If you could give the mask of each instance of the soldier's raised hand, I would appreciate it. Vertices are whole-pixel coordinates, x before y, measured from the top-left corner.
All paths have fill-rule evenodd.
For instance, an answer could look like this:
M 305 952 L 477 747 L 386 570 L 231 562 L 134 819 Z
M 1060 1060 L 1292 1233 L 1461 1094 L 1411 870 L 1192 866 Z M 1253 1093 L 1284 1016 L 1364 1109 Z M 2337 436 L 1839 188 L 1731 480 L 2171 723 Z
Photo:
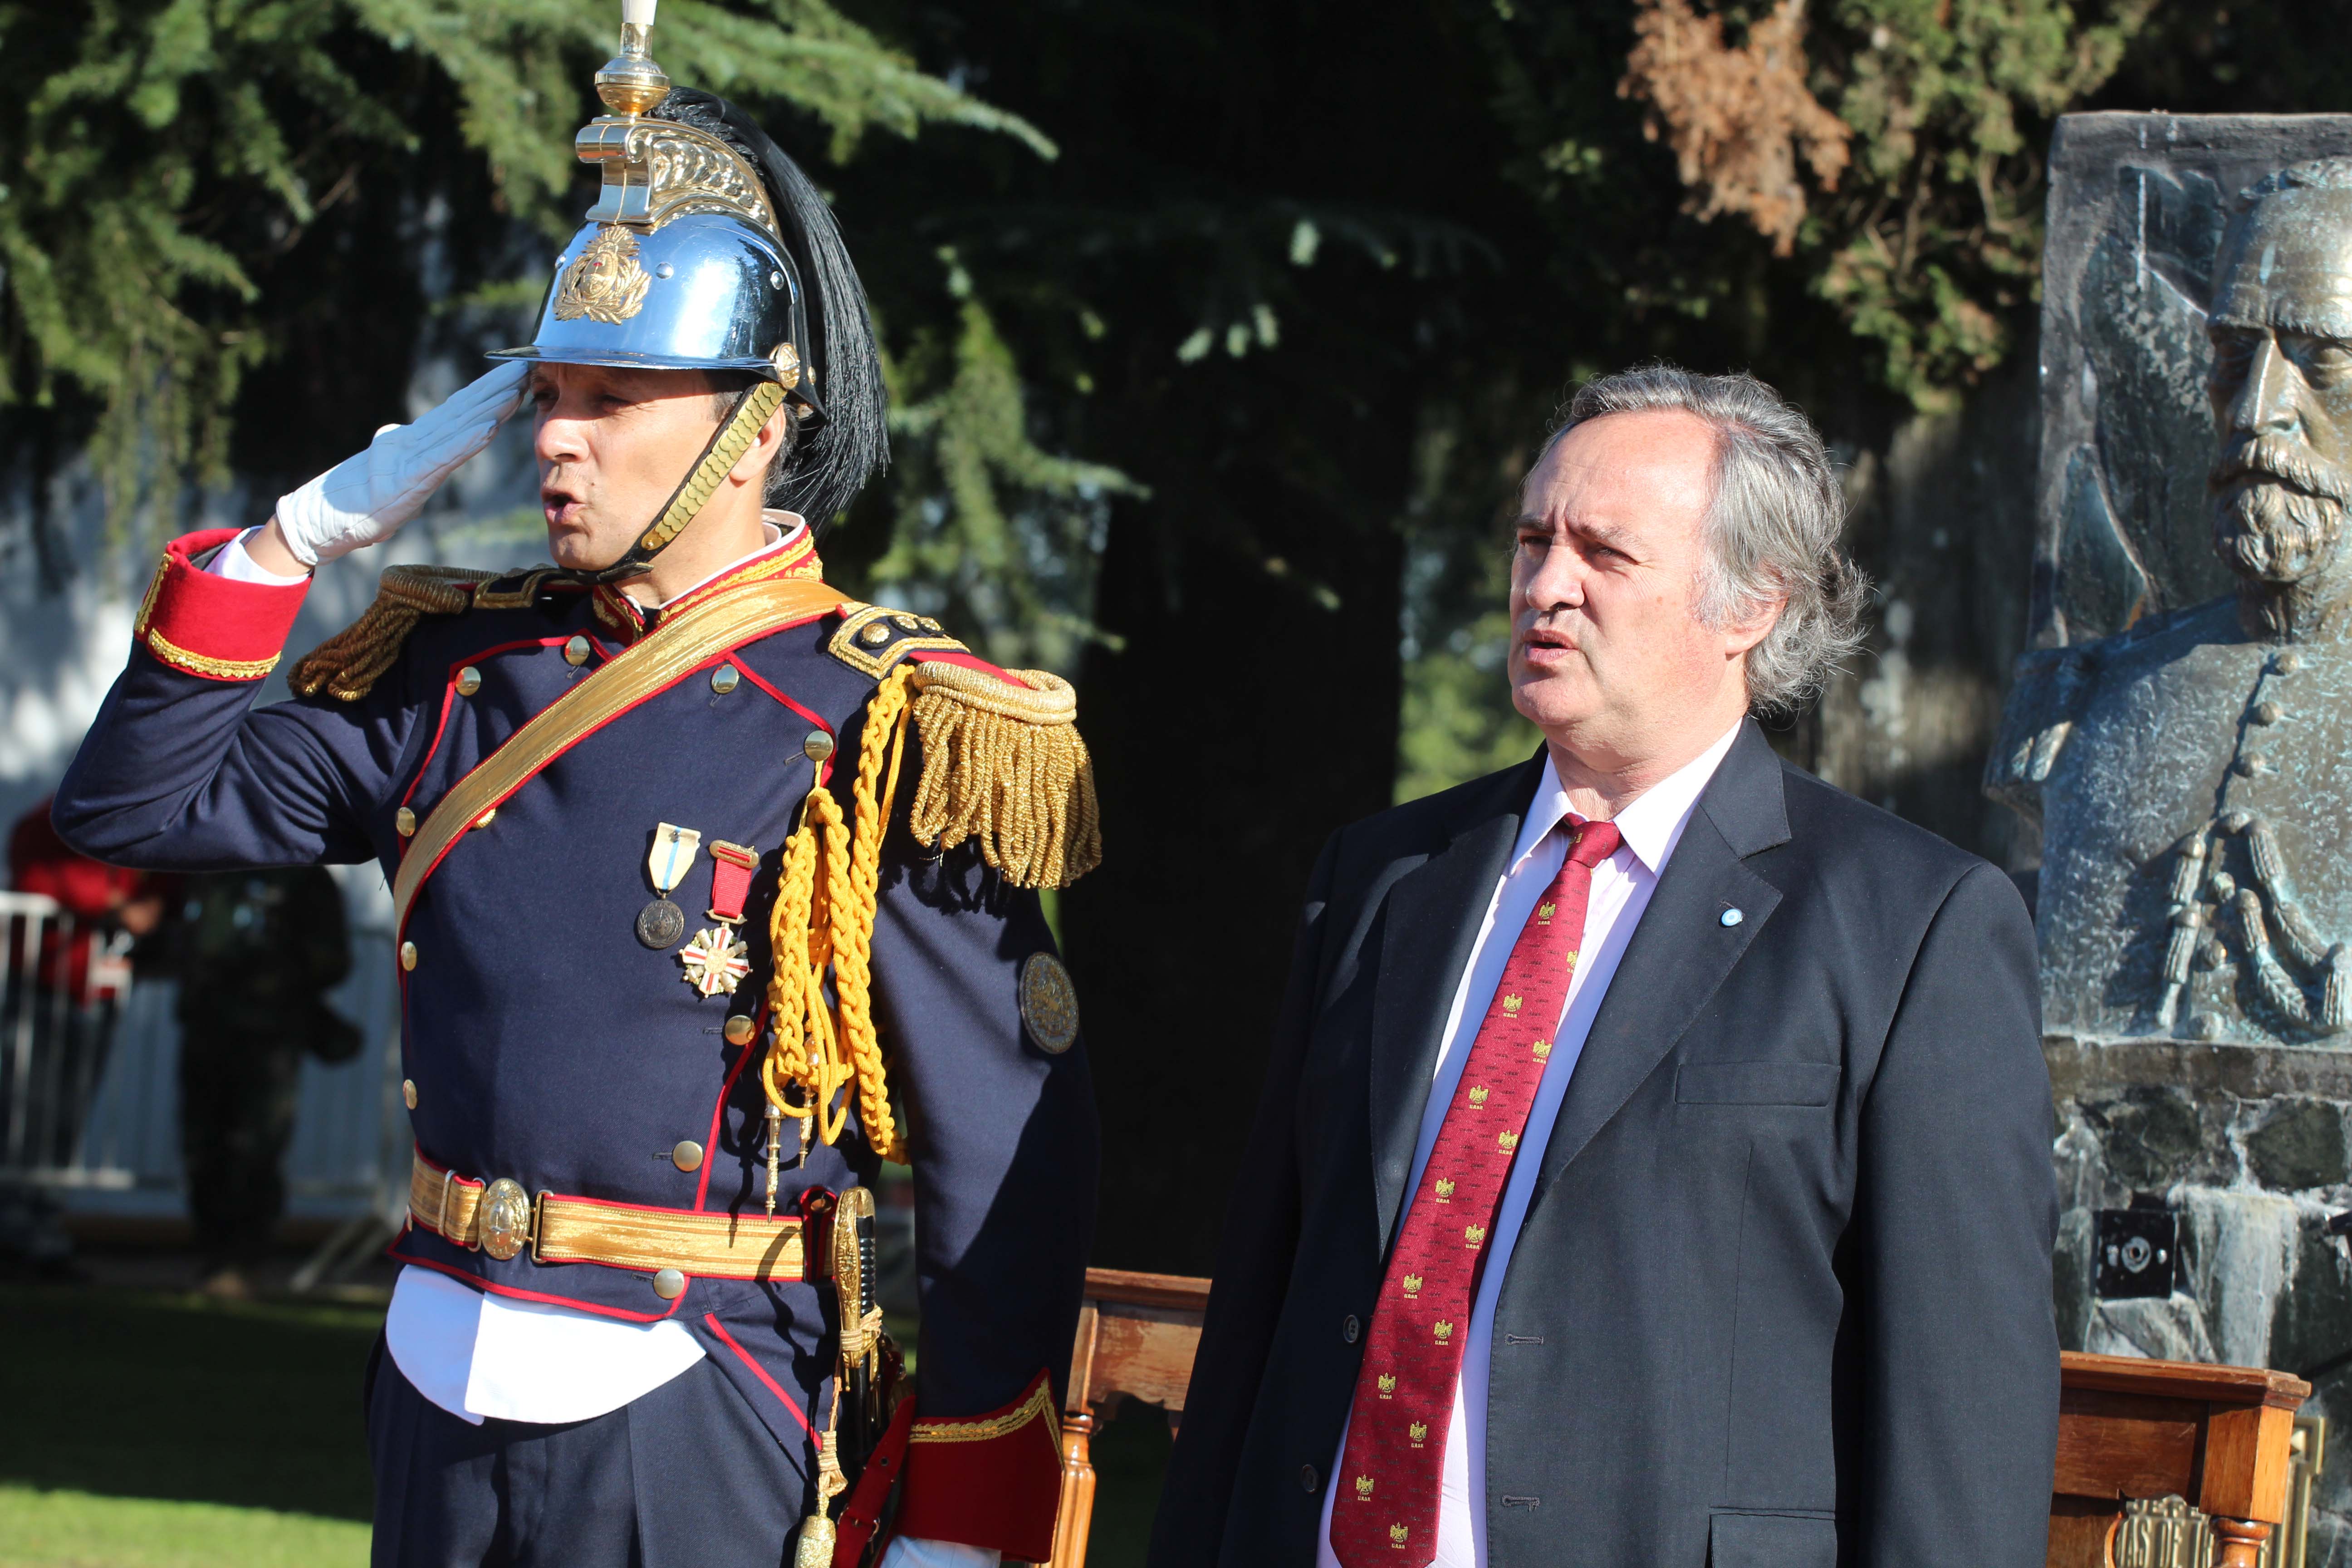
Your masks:
M 529 368 L 523 362 L 505 362 L 455 394 L 411 425 L 384 426 L 365 449 L 279 499 L 274 516 L 288 552 L 306 569 L 388 538 L 412 518 L 449 474 L 486 447 L 499 427 L 520 405 Z

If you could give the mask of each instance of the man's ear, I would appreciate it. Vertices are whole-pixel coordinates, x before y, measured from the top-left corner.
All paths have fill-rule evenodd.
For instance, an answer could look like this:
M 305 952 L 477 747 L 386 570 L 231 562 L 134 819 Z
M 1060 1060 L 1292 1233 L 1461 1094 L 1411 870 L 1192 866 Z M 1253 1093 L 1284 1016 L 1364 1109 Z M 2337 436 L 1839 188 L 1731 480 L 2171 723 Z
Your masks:
M 1742 658 L 1769 636 L 1788 604 L 1785 595 L 1776 595 L 1759 605 L 1754 613 L 1723 627 L 1727 657 Z
M 729 473 L 729 481 L 740 485 L 760 480 L 782 449 L 787 437 L 791 416 L 788 406 L 780 405 L 760 429 Z

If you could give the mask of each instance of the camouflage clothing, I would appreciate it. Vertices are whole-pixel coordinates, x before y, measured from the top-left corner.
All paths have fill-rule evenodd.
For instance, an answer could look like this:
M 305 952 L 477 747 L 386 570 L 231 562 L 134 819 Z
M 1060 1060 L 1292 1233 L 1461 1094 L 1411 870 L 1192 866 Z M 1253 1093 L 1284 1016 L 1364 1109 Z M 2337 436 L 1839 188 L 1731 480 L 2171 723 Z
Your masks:
M 341 893 L 322 868 L 198 874 L 188 880 L 180 934 L 180 1121 L 191 1217 L 207 1268 L 248 1267 L 265 1256 L 286 1199 L 281 1163 L 290 1142 L 303 1056 L 340 1061 L 356 1053 L 362 1043 L 358 1030 L 327 1007 L 323 995 L 349 972 L 350 957 Z

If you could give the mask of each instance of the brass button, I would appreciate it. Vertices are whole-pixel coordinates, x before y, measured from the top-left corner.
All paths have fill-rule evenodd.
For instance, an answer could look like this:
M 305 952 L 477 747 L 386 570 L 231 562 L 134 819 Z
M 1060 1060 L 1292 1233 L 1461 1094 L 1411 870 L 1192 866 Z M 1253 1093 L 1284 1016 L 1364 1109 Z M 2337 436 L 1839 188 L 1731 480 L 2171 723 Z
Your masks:
M 681 1271 L 674 1268 L 664 1268 L 656 1272 L 651 1282 L 656 1295 L 666 1300 L 674 1300 L 683 1294 L 687 1284 L 686 1278 Z
M 699 1169 L 703 1162 L 704 1152 L 700 1144 L 690 1140 L 678 1142 L 672 1152 L 671 1159 L 680 1172 L 691 1173 Z
M 414 971 L 417 963 L 418 954 L 415 944 L 410 941 L 404 941 L 398 949 L 399 961 L 404 971 Z
M 835 749 L 834 738 L 824 731 L 814 731 L 810 732 L 804 740 L 803 749 L 805 756 L 814 763 L 821 764 L 830 759 Z
M 919 631 L 921 624 L 916 616 L 907 614 L 898 614 L 891 617 L 894 622 L 903 632 L 913 633 Z
M 416 1109 L 418 1102 L 418 1094 L 416 1087 L 413 1079 L 404 1079 L 402 1085 L 402 1098 L 406 1108 L 411 1110 Z
M 395 816 L 395 826 L 397 833 L 404 837 L 412 837 L 417 828 L 417 817 L 412 809 L 404 805 L 397 809 Z
M 585 635 L 575 634 L 564 644 L 563 656 L 567 662 L 576 667 L 584 663 L 590 656 L 591 645 Z
M 723 663 L 713 670 L 710 679 L 710 686 L 714 692 L 720 695 L 726 695 L 736 689 L 740 679 L 740 673 L 732 663 Z
M 482 814 L 476 821 L 474 825 L 477 828 L 486 828 L 491 826 L 496 816 L 498 808 L 492 807 Z
M 869 645 L 879 645 L 888 640 L 890 636 L 890 628 L 879 620 L 869 625 L 860 635 L 863 641 Z
M 475 667 L 469 665 L 460 668 L 455 687 L 461 696 L 470 696 L 479 689 L 481 682 L 480 671 Z
M 724 1028 L 724 1038 L 730 1044 L 740 1046 L 749 1043 L 753 1037 L 755 1026 L 753 1019 L 750 1016 L 735 1015 L 727 1019 Z

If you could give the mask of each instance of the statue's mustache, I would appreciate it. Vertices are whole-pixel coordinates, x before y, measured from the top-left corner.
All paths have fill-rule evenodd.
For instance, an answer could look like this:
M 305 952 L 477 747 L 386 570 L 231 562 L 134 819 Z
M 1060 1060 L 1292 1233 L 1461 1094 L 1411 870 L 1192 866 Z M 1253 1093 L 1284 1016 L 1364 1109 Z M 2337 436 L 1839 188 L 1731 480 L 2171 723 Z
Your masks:
M 2302 443 L 2280 437 L 2256 437 L 2227 451 L 2209 475 L 2209 489 L 2218 493 L 2245 483 L 2274 483 L 2342 504 L 2352 504 L 2352 471 L 2315 454 Z

